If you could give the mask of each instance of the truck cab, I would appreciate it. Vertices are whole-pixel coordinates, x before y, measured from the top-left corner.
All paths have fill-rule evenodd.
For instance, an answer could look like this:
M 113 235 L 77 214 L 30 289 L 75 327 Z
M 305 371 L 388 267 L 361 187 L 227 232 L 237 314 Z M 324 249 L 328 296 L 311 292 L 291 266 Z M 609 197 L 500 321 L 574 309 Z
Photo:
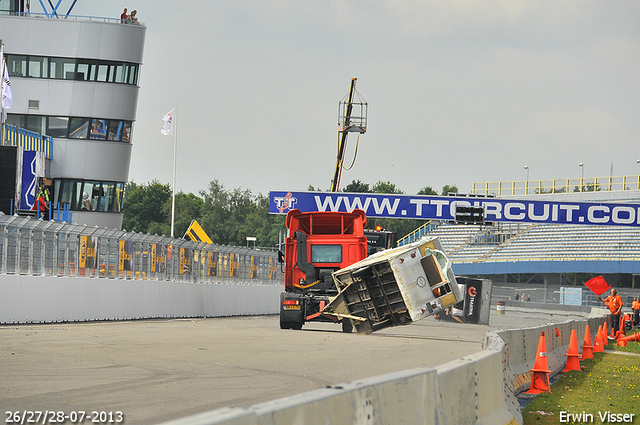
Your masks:
M 330 297 L 335 297 L 338 291 L 333 281 L 332 273 L 367 257 L 367 239 L 364 233 L 366 225 L 366 216 L 363 210 L 355 210 L 351 212 L 302 212 L 294 208 L 287 214 L 286 223 L 288 234 L 285 244 L 285 271 L 284 275 L 285 285 L 285 292 L 281 293 L 280 325 L 282 329 L 301 329 L 305 322 L 312 321 L 342 322 L 344 331 L 351 331 L 351 323 L 347 320 L 343 321 L 333 316 L 321 314 L 321 310 L 329 303 Z

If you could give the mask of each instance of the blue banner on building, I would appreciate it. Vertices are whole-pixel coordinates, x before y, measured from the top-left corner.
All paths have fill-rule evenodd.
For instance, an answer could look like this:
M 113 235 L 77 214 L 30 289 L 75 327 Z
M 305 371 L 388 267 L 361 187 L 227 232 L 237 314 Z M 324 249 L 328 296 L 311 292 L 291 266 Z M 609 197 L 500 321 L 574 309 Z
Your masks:
M 23 151 L 21 186 L 20 209 L 25 210 L 29 210 L 33 207 L 38 189 L 38 177 L 44 177 L 44 155 L 42 152 L 34 151 Z
M 640 204 L 588 202 L 539 201 L 489 198 L 404 195 L 363 193 L 315 192 L 299 192 L 271 191 L 270 196 L 270 214 L 285 214 L 292 209 L 298 209 L 303 212 L 318 211 L 350 211 L 361 209 L 370 217 L 421 219 L 454 220 L 456 208 L 460 206 L 484 207 L 485 220 L 489 222 L 509 222 L 532 223 L 609 225 L 640 227 Z

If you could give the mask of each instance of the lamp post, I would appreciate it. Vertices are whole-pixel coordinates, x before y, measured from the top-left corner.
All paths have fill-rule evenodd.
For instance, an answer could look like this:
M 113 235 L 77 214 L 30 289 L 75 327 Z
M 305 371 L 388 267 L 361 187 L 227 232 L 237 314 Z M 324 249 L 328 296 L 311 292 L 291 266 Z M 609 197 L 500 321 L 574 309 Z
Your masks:
M 529 175 L 529 169 L 528 165 L 525 165 L 524 168 L 526 171 L 526 184 L 525 188 L 526 190 L 525 194 L 528 194 Z
M 583 190 L 584 172 L 584 165 L 583 163 L 579 163 L 579 167 L 581 167 L 581 173 L 580 188 L 580 192 L 584 191 Z

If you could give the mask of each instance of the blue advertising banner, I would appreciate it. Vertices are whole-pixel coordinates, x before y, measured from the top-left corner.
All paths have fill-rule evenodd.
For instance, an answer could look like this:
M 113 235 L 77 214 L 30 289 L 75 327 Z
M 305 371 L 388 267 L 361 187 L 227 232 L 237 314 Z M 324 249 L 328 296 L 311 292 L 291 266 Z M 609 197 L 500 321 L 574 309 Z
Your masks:
M 23 151 L 23 164 L 21 180 L 22 180 L 21 190 L 22 190 L 20 201 L 20 209 L 29 210 L 33 207 L 36 193 L 38 189 L 38 179 L 42 174 L 40 162 L 38 156 L 38 152 L 34 151 Z
M 298 209 L 303 212 L 320 211 L 352 211 L 360 208 L 370 217 L 453 220 L 457 206 L 466 206 L 483 207 L 486 222 L 510 222 L 535 223 L 610 225 L 640 227 L 640 204 L 605 203 L 517 200 L 510 199 L 407 195 L 362 193 L 316 192 L 299 192 L 271 191 L 270 196 L 270 214 L 285 214 L 292 209 Z

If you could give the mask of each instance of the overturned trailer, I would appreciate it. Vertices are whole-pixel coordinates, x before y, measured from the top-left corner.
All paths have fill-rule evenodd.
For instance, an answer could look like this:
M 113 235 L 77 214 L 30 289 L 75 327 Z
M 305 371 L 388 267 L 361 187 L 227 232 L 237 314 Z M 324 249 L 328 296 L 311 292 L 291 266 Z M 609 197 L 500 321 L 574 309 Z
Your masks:
M 447 308 L 463 300 L 463 293 L 456 281 L 450 262 L 444 252 L 438 238 L 430 237 L 404 246 L 380 252 L 337 271 L 331 274 L 339 293 L 322 309 L 322 314 L 334 316 L 341 320 L 350 320 L 357 333 L 369 333 L 392 326 L 405 325 L 432 315 L 443 312 Z

